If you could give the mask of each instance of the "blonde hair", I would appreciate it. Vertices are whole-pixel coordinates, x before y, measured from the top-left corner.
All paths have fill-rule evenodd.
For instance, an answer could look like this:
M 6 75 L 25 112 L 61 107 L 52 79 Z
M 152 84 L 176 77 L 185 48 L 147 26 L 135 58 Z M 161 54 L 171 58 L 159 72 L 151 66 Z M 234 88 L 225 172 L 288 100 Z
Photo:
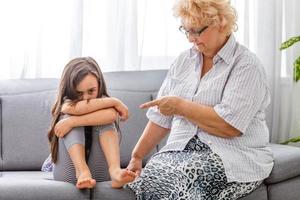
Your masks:
M 236 11 L 230 4 L 230 0 L 178 0 L 174 7 L 173 6 L 174 15 L 181 18 L 184 25 L 193 26 L 215 26 L 219 25 L 223 26 L 225 31 L 227 35 L 230 35 L 232 32 L 237 30 L 237 15 Z

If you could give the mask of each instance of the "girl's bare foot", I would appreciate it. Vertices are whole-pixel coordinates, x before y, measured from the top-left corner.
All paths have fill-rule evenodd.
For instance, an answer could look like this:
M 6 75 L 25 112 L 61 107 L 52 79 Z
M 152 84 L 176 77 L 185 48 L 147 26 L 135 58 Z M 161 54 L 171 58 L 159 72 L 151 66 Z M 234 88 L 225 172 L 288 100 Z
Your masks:
M 136 179 L 136 174 L 133 172 L 127 169 L 123 169 L 117 168 L 118 169 L 110 170 L 110 173 L 112 181 L 111 186 L 112 184 L 112 188 L 120 188 L 124 185 L 130 182 L 134 181 L 135 177 Z
M 96 180 L 92 178 L 91 173 L 88 171 L 84 172 L 79 173 L 79 175 L 77 179 L 76 187 L 79 189 L 93 188 L 96 184 Z

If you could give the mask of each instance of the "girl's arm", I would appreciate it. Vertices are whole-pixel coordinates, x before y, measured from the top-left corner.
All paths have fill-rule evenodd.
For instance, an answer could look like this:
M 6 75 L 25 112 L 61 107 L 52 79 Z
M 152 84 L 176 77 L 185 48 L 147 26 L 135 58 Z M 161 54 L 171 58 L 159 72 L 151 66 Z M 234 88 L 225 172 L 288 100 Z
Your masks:
M 118 116 L 118 114 L 114 108 L 110 108 L 106 109 L 98 110 L 97 111 L 89 113 L 84 115 L 76 116 L 70 116 L 61 120 L 55 125 L 55 129 L 54 129 L 56 136 L 60 137 L 64 137 L 71 129 L 75 127 L 86 126 L 93 126 L 107 124 L 112 123 L 117 120 Z
M 119 114 L 122 120 L 123 119 L 124 120 L 128 118 L 128 109 L 126 105 L 122 103 L 119 99 L 111 97 L 106 97 L 108 98 L 102 98 L 90 99 L 89 101 L 85 100 L 80 101 L 73 105 L 69 102 L 64 103 L 62 107 L 62 113 L 72 115 L 83 115 L 97 111 L 102 109 L 111 108 L 115 108 Z

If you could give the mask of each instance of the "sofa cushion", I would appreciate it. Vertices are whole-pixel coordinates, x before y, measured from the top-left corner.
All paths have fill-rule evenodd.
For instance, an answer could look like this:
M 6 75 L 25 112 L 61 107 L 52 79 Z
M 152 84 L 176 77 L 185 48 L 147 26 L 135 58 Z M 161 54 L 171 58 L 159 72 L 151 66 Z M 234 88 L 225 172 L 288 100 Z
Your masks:
M 59 79 L 52 79 L 44 78 L 42 79 L 22 79 L 0 80 L 0 116 L 1 120 L 0 129 L 0 147 L 1 151 L 0 166 L 1 170 L 9 170 L 20 169 L 24 170 L 29 169 L 38 169 L 48 153 L 48 145 L 46 141 L 46 134 L 49 123 L 50 108 L 53 100 L 53 93 L 49 94 L 47 92 L 56 90 Z
M 0 96 L 11 95 L 28 93 L 45 91 L 45 89 L 48 90 L 56 90 L 58 85 L 59 79 L 49 78 L 43 78 L 37 79 L 39 78 L 35 79 L 18 79 L 0 80 Z
M 104 181 L 106 182 L 101 182 L 97 183 L 96 187 L 92 190 L 92 195 L 91 193 L 92 198 L 90 199 L 94 200 L 98 199 L 109 200 L 136 200 L 135 195 L 131 190 L 127 189 L 113 189 L 111 186 L 111 182 L 109 181 Z
M 160 87 L 167 73 L 167 70 L 149 70 L 147 71 L 138 71 L 116 72 L 110 72 L 104 73 L 104 76 L 106 83 L 108 89 L 117 90 L 124 91 L 122 90 L 132 91 L 139 92 L 137 91 L 152 92 L 156 92 Z
M 4 170 L 3 169 L 3 165 L 2 152 L 2 106 L 1 97 L 0 99 L 0 171 Z
M 90 190 L 78 190 L 73 184 L 69 183 L 50 180 L 52 177 L 50 173 L 40 172 L 30 172 L 20 171 L 18 172 L 3 172 L 3 177 L 0 178 L 0 199 L 11 200 L 16 200 L 20 199 L 25 200 L 40 200 L 44 199 L 51 200 L 86 200 L 90 199 Z
M 121 122 L 121 129 L 123 137 L 121 143 L 121 163 L 122 167 L 126 167 L 130 159 L 132 150 L 137 142 L 145 127 L 147 123 L 146 110 L 142 110 L 138 108 L 139 105 L 147 101 L 152 100 L 153 94 L 156 94 L 160 87 L 166 75 L 167 70 L 150 70 L 148 71 L 138 71 L 116 72 L 110 72 L 104 73 L 104 76 L 108 90 L 109 94 L 122 100 L 128 107 L 130 112 L 130 116 L 128 120 L 124 123 Z M 154 148 L 144 160 L 147 161 L 151 155 L 156 152 L 158 148 Z
M 298 200 L 300 196 L 300 192 L 299 188 L 300 182 L 300 176 L 297 177 L 274 184 L 268 185 L 268 194 L 269 200 Z
M 93 199 L 113 200 L 136 200 L 134 192 L 129 189 L 115 189 L 111 188 L 111 184 L 110 180 L 105 182 L 97 183 L 96 187 L 93 189 L 92 194 Z M 267 190 L 266 186 L 263 184 L 254 191 L 248 195 L 240 199 L 241 200 L 254 200 L 252 199 L 260 200 L 267 200 Z
M 242 198 L 238 199 L 241 200 L 268 200 L 267 189 L 266 185 L 265 184 L 261 184 L 258 188 L 246 196 Z
M 113 90 L 109 90 L 110 95 L 118 98 L 124 102 L 128 106 L 129 110 L 129 119 L 124 122 L 120 122 L 120 127 L 122 136 L 120 149 L 121 149 L 120 153 L 121 159 L 121 166 L 125 168 L 130 160 L 132 151 L 134 147 L 141 135 L 147 123 L 146 110 L 142 110 L 137 106 L 151 99 L 151 95 L 145 92 L 135 92 L 123 90 L 124 91 Z M 153 149 L 145 159 L 145 163 L 152 154 L 156 152 L 156 149 Z
M 276 144 L 271 144 L 271 148 L 274 156 L 274 166 L 272 171 L 270 175 L 264 182 L 268 184 L 280 182 L 293 177 L 300 176 L 300 148 L 292 146 Z
M 10 94 L 1 96 L 2 106 L 2 146 L 3 166 L 3 170 L 37 170 L 41 168 L 42 163 L 49 153 L 49 148 L 46 135 L 50 124 L 51 116 L 51 107 L 54 101 L 56 94 L 56 90 L 47 91 L 47 90 L 43 91 L 17 94 Z

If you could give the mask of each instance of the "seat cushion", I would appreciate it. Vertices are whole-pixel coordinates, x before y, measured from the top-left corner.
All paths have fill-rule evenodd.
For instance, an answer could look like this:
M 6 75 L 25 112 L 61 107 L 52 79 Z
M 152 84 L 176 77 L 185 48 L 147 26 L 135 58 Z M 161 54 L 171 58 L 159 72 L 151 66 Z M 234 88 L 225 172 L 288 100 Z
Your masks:
M 2 172 L 2 176 L 0 179 L 0 199 L 11 200 L 16 200 L 20 199 L 25 200 L 40 200 L 44 199 L 51 200 L 86 200 L 90 199 L 90 190 L 78 190 L 73 184 L 69 183 L 51 180 L 53 176 L 49 173 L 36 171 L 29 172 L 23 171 L 14 172 Z
M 268 200 L 267 192 L 267 188 L 265 184 L 261 184 L 258 188 L 246 196 L 242 198 L 238 199 L 241 200 Z
M 296 200 L 300 199 L 300 189 L 299 191 L 300 185 L 300 176 L 297 177 L 274 184 L 268 185 L 268 194 L 269 200 Z
M 97 183 L 97 184 L 93 191 L 92 195 L 93 199 L 114 200 L 118 199 L 119 200 L 135 200 L 135 196 L 134 192 L 128 189 L 115 189 L 111 188 L 111 184 L 110 180 L 105 182 Z M 243 200 L 267 200 L 267 190 L 266 186 L 263 184 L 254 191 L 248 195 L 240 199 Z
M 111 186 L 111 181 L 105 181 L 107 182 L 103 182 L 97 183 L 96 187 L 92 190 L 92 200 L 100 199 L 103 200 L 136 200 L 135 195 L 131 190 L 127 189 L 113 189 Z
M 274 156 L 274 166 L 272 171 L 270 175 L 265 181 L 266 184 L 277 183 L 293 177 L 300 176 L 300 148 L 292 146 L 276 144 L 271 144 L 271 148 Z

